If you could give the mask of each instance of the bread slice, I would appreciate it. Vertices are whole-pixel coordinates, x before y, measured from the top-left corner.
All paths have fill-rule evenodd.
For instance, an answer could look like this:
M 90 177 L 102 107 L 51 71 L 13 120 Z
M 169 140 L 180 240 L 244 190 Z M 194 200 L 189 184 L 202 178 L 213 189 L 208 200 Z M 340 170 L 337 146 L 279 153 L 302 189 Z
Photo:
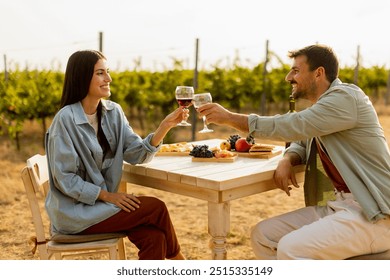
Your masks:
M 272 152 L 275 147 L 274 145 L 268 144 L 264 144 L 257 143 L 253 144 L 249 151 L 250 155 L 252 153 L 257 153 L 255 154 L 262 153 L 268 153 Z

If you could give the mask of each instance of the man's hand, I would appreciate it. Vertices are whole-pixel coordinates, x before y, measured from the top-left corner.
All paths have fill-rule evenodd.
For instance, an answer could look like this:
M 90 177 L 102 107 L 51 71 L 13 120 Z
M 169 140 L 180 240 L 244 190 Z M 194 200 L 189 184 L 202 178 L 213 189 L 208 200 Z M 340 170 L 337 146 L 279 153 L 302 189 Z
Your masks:
M 277 186 L 284 191 L 285 191 L 288 196 L 290 196 L 290 192 L 293 188 L 289 187 L 291 185 L 296 186 L 294 187 L 299 188 L 299 186 L 297 182 L 294 170 L 289 157 L 284 157 L 283 159 L 279 161 L 278 165 L 274 173 L 274 181 Z
M 248 115 L 242 114 L 234 113 L 228 110 L 219 104 L 217 103 L 209 103 L 199 107 L 197 110 L 199 114 L 199 118 L 205 116 L 207 124 L 213 123 L 213 124 L 230 126 L 231 127 L 244 132 L 248 132 L 249 127 L 248 126 Z

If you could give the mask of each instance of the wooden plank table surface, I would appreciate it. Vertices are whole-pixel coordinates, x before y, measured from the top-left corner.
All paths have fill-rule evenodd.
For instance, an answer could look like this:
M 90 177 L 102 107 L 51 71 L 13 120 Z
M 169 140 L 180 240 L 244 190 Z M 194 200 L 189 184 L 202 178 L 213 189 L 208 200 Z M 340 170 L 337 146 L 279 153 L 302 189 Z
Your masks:
M 150 162 L 146 164 L 134 165 L 124 163 L 121 189 L 125 188 L 127 183 L 131 183 L 173 193 L 204 200 L 208 202 L 208 231 L 211 236 L 212 259 L 227 259 L 226 237 L 230 229 L 230 201 L 276 188 L 273 179 L 273 174 L 282 155 L 280 154 L 269 159 L 250 158 L 238 156 L 234 162 L 193 162 L 191 156 L 157 156 Z M 192 144 L 205 144 L 211 147 L 219 146 L 221 139 L 213 139 L 194 142 Z M 297 166 L 297 182 L 303 182 L 304 166 Z M 275 149 L 283 150 L 285 148 L 277 145 Z

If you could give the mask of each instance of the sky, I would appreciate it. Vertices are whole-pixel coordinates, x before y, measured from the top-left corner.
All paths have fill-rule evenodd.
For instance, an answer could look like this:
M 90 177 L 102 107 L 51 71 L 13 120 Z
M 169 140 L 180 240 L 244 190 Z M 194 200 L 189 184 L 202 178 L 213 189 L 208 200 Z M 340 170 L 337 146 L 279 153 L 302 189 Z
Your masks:
M 0 71 L 4 71 L 4 64 L 9 69 L 15 68 L 54 69 L 64 70 L 69 56 L 79 49 L 99 49 L 99 32 L 103 33 L 103 51 L 112 70 L 134 69 L 138 63 L 142 69 L 156 71 L 172 68 L 175 60 L 182 61 L 187 68 L 193 68 L 195 64 L 195 41 L 199 39 L 199 68 L 207 68 L 214 65 L 229 66 L 237 56 L 242 65 L 251 67 L 265 60 L 267 40 L 270 51 L 275 54 L 271 59 L 271 63 L 277 66 L 280 62 L 277 57 L 285 63 L 291 63 L 287 56 L 288 52 L 309 45 L 319 43 L 331 46 L 338 56 L 341 66 L 355 66 L 359 50 L 362 67 L 370 67 L 374 65 L 390 67 L 390 40 L 388 35 L 390 24 L 390 1 L 385 0 L 241 0 L 69 0 L 0 0 Z

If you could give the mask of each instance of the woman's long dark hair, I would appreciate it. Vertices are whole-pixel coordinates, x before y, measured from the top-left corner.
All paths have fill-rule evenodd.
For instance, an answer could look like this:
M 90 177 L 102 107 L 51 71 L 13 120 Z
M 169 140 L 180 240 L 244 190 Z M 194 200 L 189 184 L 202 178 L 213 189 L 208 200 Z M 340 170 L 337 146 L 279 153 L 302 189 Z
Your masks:
M 68 61 L 65 74 L 65 79 L 62 94 L 61 103 L 60 107 L 63 108 L 64 106 L 76 103 L 82 100 L 87 96 L 92 78 L 94 73 L 94 68 L 99 59 L 106 59 L 104 55 L 100 52 L 95 50 L 85 50 L 81 51 L 77 51 L 71 55 Z M 99 123 L 97 137 L 105 155 L 111 149 L 101 127 L 102 109 L 102 105 L 100 101 L 97 109 L 98 123 Z
M 99 59 L 106 59 L 102 53 L 98 51 L 92 50 L 85 50 L 81 51 L 78 51 L 72 54 L 69 59 L 67 65 L 65 75 L 65 79 L 63 88 L 60 109 L 67 105 L 73 104 L 82 100 L 87 96 L 91 80 L 93 76 L 95 64 L 97 63 Z

